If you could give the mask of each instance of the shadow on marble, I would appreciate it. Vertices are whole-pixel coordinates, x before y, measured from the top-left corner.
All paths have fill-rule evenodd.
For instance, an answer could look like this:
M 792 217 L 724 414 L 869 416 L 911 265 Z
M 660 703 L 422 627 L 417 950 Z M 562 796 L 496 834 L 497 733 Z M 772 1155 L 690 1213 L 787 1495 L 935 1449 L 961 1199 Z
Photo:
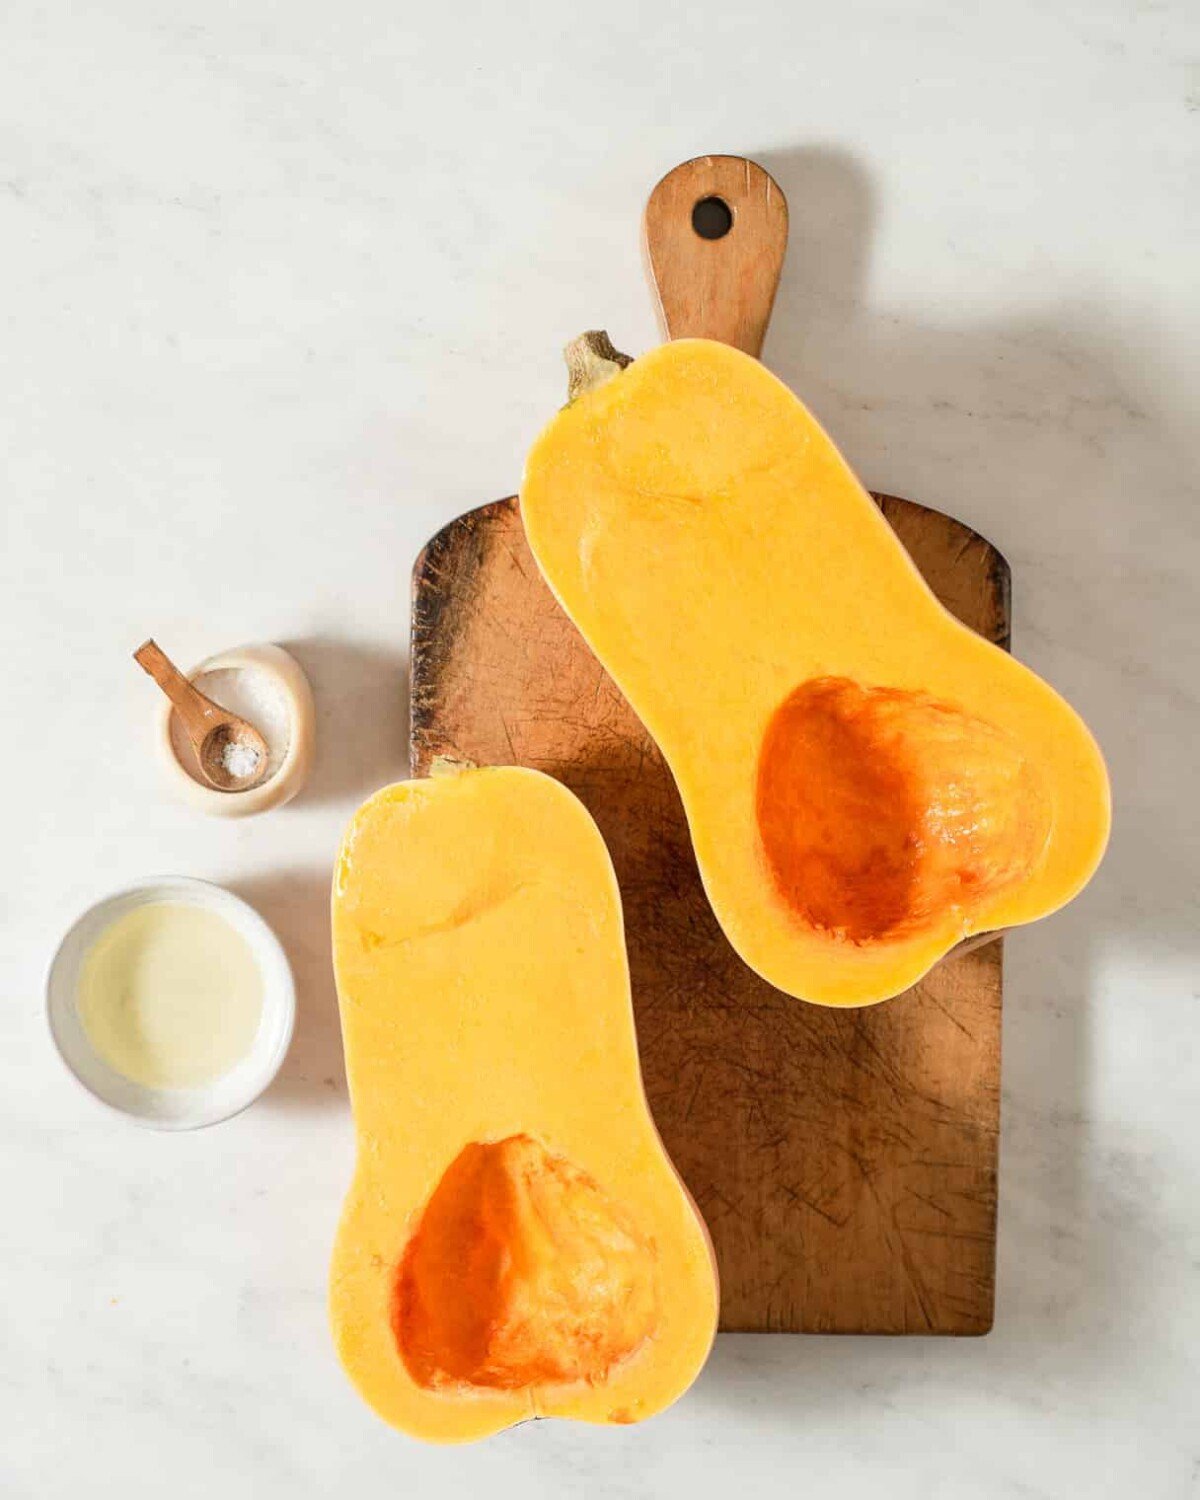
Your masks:
M 317 708 L 316 758 L 310 778 L 300 797 L 310 806 L 342 801 L 359 802 L 384 785 L 408 775 L 408 678 L 407 651 L 320 636 L 283 643 L 302 666 L 312 686 Z M 406 642 L 407 620 L 402 616 L 396 622 L 397 642 Z
M 1116 958 L 1187 962 L 1200 946 L 1191 897 L 1198 883 L 1196 798 L 1187 795 L 1186 748 L 1200 730 L 1200 713 L 1186 676 L 1200 629 L 1192 576 L 1198 440 L 1147 329 L 1122 313 L 1118 296 L 1036 307 L 1025 317 L 967 327 L 927 325 L 873 302 L 868 286 L 876 214 L 874 185 L 864 164 L 836 149 L 753 152 L 781 183 L 791 207 L 791 245 L 764 358 L 813 408 L 867 484 L 950 512 L 985 534 L 1013 564 L 1015 653 L 1056 685 L 1093 726 L 1111 768 L 1115 809 L 1112 846 L 1091 888 L 1073 907 L 1007 941 L 996 1330 L 985 1340 L 723 1337 L 698 1389 L 702 1399 L 753 1404 L 768 1419 L 794 1420 L 809 1399 L 844 1401 L 873 1388 L 903 1390 L 922 1380 L 970 1370 L 971 1385 L 1085 1387 L 1128 1358 L 1139 1334 L 1127 1311 L 1126 1289 L 1139 1272 L 1138 1236 L 1153 1236 L 1153 1159 L 1132 1141 L 1124 1154 L 1097 1137 L 1093 1071 L 1098 1017 L 1126 1004 Z M 929 212 L 910 197 L 892 212 Z
M 331 875 L 327 869 L 287 871 L 232 880 L 227 886 L 257 909 L 279 937 L 293 969 L 297 996 L 296 1029 L 291 1047 L 279 1075 L 259 1106 L 309 1110 L 329 1106 L 348 1109 L 346 1079 L 332 966 L 329 912 Z

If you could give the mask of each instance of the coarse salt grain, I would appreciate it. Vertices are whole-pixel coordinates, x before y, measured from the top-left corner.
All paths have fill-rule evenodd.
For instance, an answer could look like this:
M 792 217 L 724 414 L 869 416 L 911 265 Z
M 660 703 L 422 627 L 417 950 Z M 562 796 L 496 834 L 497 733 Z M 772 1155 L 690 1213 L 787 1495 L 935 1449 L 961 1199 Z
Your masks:
M 222 750 L 222 765 L 226 772 L 232 777 L 238 780 L 244 780 L 252 776 L 257 771 L 261 757 L 259 751 L 252 746 L 234 741 L 227 741 Z

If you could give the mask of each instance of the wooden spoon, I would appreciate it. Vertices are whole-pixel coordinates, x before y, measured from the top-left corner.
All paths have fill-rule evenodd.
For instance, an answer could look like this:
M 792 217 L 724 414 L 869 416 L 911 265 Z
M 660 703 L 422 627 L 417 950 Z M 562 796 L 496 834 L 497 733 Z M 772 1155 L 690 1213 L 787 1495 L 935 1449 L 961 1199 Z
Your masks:
M 173 704 L 195 753 L 201 773 L 213 788 L 229 792 L 245 791 L 259 784 L 267 773 L 268 747 L 262 735 L 252 724 L 218 705 L 202 693 L 175 666 L 151 638 L 142 644 L 133 657 L 155 681 Z M 247 767 L 239 775 L 239 761 Z

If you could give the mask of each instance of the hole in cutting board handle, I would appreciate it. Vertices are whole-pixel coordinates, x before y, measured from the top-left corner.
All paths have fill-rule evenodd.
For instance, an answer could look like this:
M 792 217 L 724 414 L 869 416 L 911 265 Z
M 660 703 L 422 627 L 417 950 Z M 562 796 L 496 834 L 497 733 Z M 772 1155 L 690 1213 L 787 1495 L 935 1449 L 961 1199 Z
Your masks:
M 718 240 L 728 234 L 733 225 L 733 214 L 728 204 L 719 196 L 708 196 L 697 201 L 692 210 L 692 226 L 697 235 L 708 240 Z

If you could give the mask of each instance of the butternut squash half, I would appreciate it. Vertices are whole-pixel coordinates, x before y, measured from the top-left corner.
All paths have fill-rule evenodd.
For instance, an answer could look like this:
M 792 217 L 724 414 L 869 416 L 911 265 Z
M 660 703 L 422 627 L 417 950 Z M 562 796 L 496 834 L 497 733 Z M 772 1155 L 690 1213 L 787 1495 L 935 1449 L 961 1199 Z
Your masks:
M 357 1143 L 357 1166 L 336 1239 L 331 1272 L 331 1318 L 339 1358 L 363 1397 L 385 1420 L 419 1438 L 444 1443 L 473 1440 L 534 1416 L 560 1416 L 598 1423 L 632 1423 L 663 1409 L 687 1389 L 703 1365 L 715 1332 L 718 1302 L 715 1264 L 704 1224 L 666 1155 L 643 1097 L 619 896 L 608 852 L 591 817 L 570 791 L 546 775 L 518 768 L 489 768 L 393 785 L 373 796 L 353 818 L 337 862 L 332 902 L 334 962 Z
M 528 458 L 520 496 L 529 545 L 550 587 L 660 746 L 682 795 L 701 876 L 716 917 L 740 957 L 777 988 L 810 1001 L 847 1007 L 877 1002 L 905 990 L 964 937 L 1042 918 L 1076 895 L 1098 865 L 1110 826 L 1108 779 L 1099 749 L 1077 714 L 1035 674 L 955 620 L 935 598 L 864 488 L 801 401 L 757 361 L 723 344 L 700 340 L 672 341 L 628 365 L 601 336 L 586 335 L 569 350 L 574 400 L 547 425 Z

